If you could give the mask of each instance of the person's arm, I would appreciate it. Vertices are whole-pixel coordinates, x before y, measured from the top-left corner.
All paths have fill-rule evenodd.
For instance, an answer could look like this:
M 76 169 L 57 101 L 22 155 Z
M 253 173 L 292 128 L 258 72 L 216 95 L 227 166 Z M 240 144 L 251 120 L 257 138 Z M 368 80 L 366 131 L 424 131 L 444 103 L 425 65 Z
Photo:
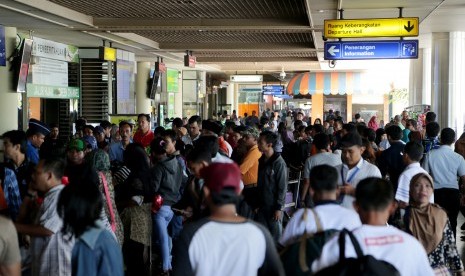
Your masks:
M 19 262 L 8 265 L 3 265 L 5 264 L 0 265 L 0 275 L 16 276 L 20 276 L 21 274 L 21 266 L 20 262 Z
M 173 251 L 173 270 L 172 275 L 177 276 L 183 276 L 194 275 L 193 269 L 191 265 L 189 254 L 189 247 L 191 238 L 188 237 L 187 231 L 183 231 L 179 237 L 174 244 Z
M 32 225 L 17 223 L 15 223 L 15 225 L 17 232 L 23 234 L 32 236 L 37 237 L 43 237 L 50 236 L 54 233 L 53 232 L 46 228 L 40 225 Z
M 456 272 L 460 272 L 464 270 L 464 267 L 459 254 L 457 248 L 454 236 L 454 234 L 451 229 L 449 221 L 448 221 L 444 229 L 443 233 L 444 257 L 446 265 L 450 270 L 454 272 L 454 276 Z
M 303 181 L 301 192 L 300 198 L 301 204 L 305 202 L 306 198 L 307 194 L 308 196 L 308 191 L 310 186 L 310 182 L 309 178 L 304 178 Z
M 277 187 L 277 192 L 275 202 L 275 217 L 274 215 L 275 220 L 279 220 L 280 216 L 281 216 L 282 210 L 285 204 L 285 198 L 287 189 L 288 181 L 288 174 L 287 167 L 284 161 L 274 166 L 275 170 L 275 175 L 276 179 L 275 179 Z
M 268 230 L 261 228 L 262 232 L 265 237 L 266 246 L 265 257 L 264 261 L 257 272 L 258 276 L 266 275 L 267 276 L 284 276 L 285 274 L 284 268 L 280 259 L 273 240 Z

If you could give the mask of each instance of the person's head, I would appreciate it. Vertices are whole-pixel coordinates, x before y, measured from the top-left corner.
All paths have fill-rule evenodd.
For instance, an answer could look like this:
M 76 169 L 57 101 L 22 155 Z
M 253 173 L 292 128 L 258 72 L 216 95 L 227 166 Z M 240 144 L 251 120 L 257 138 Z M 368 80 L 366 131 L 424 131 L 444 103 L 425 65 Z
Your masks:
M 414 176 L 413 176 L 410 182 L 410 191 L 409 189 L 410 197 L 410 202 L 413 206 L 417 206 L 422 207 L 428 205 L 431 197 L 434 191 L 433 180 L 430 175 L 424 173 L 420 173 Z
M 222 126 L 222 125 L 214 121 L 207 120 L 203 120 L 202 123 L 202 132 L 201 130 L 202 135 L 220 135 L 221 132 L 223 127 Z
M 94 135 L 97 141 L 98 142 L 100 143 L 105 141 L 106 135 L 105 131 L 102 126 L 98 126 L 94 128 Z
M 403 152 L 403 159 L 404 163 L 408 165 L 409 164 L 415 162 L 420 162 L 420 161 L 423 156 L 424 148 L 422 144 L 418 142 L 410 141 L 405 146 Z
M 83 181 L 71 181 L 61 192 L 57 204 L 57 210 L 58 214 L 63 220 L 63 233 L 79 237 L 90 227 L 95 227 L 97 222 L 100 218 L 101 212 L 103 205 L 102 196 L 98 188 L 98 177 L 94 171 L 92 176 L 84 176 Z
M 329 147 L 330 143 L 330 139 L 328 135 L 324 133 L 319 133 L 314 136 L 313 144 L 315 145 L 315 146 L 317 150 L 327 150 Z
M 370 128 L 365 128 L 364 131 L 363 136 L 367 138 L 366 139 L 370 142 L 374 142 L 376 138 L 376 134 L 375 130 L 374 130 Z
M 45 193 L 57 185 L 61 184 L 61 180 L 64 174 L 65 163 L 62 159 L 58 158 L 48 158 L 46 159 L 41 159 L 35 168 L 34 172 L 32 175 L 32 188 L 38 192 Z
M 244 126 L 238 126 L 234 127 L 232 135 L 232 139 L 237 145 L 242 137 L 242 132 L 246 130 L 246 127 Z
M 300 110 L 297 114 L 297 120 L 303 121 L 302 120 L 304 119 L 304 115 Z
M 101 149 L 98 149 L 90 154 L 90 155 L 86 156 L 86 160 L 88 160 L 88 164 L 95 170 L 100 172 L 106 172 L 110 170 L 110 161 L 108 153 Z
M 198 137 L 196 136 L 200 135 L 200 130 L 202 126 L 202 124 L 201 126 L 202 121 L 201 117 L 197 115 L 193 115 L 195 116 L 190 117 L 188 121 L 189 129 L 190 136 L 193 138 Z
M 355 120 L 359 120 L 361 117 L 362 116 L 358 113 L 356 113 L 354 117 L 355 117 Z
M 295 120 L 294 123 L 294 129 L 297 130 L 298 130 L 299 127 L 303 125 L 303 122 L 300 120 Z
M 164 131 L 162 135 L 163 140 L 165 143 L 165 149 L 167 154 L 169 155 L 174 153 L 175 151 L 176 153 L 176 138 L 177 136 L 175 131 L 171 129 L 168 129 Z
M 313 195 L 314 200 L 318 201 L 319 200 L 336 200 L 337 183 L 338 179 L 338 174 L 337 170 L 333 167 L 328 165 L 319 165 L 312 168 L 310 172 L 310 181 L 311 191 Z
M 397 141 L 402 139 L 403 133 L 401 128 L 397 125 L 391 125 L 386 129 L 386 133 L 390 141 Z
M 369 177 L 360 181 L 357 186 L 355 192 L 355 197 L 354 208 L 358 213 L 363 224 L 371 224 L 378 223 L 384 226 L 392 212 L 395 210 L 396 206 L 394 202 L 394 190 L 392 185 L 389 181 L 379 178 Z
M 58 124 L 54 123 L 50 124 L 50 132 L 49 137 L 52 139 L 58 139 L 59 132 L 59 128 Z
M 123 121 L 119 123 L 119 131 L 121 138 L 122 143 L 124 144 L 128 144 L 130 141 L 132 133 L 132 127 L 127 121 Z
M 154 136 L 155 138 L 160 137 L 161 137 L 164 132 L 165 132 L 165 128 L 161 126 L 157 126 L 154 130 Z
M 401 115 L 403 120 L 407 120 L 409 117 L 409 115 L 407 111 L 405 110 L 403 110 Z
M 438 123 L 436 122 L 431 122 L 426 124 L 426 128 L 425 133 L 426 131 L 426 136 L 430 138 L 434 138 L 437 137 L 440 131 L 440 127 Z
M 177 117 L 178 118 L 174 118 L 174 120 L 172 122 L 172 128 L 175 132 L 176 131 L 180 128 L 183 127 L 183 122 L 181 118 Z
M 266 153 L 264 152 L 272 153 L 274 152 L 273 149 L 278 139 L 278 135 L 270 131 L 265 131 L 260 134 L 258 142 L 258 147 L 261 152 Z
M 323 125 L 319 124 L 314 124 L 313 127 L 313 131 L 314 135 L 319 134 L 317 133 L 322 133 L 324 132 L 324 128 Z
M 357 128 L 356 128 L 355 124 L 347 123 L 348 124 L 343 124 L 342 128 L 341 135 L 344 136 L 350 133 L 355 133 L 357 132 Z
M 421 143 L 422 139 L 422 137 L 421 132 L 417 131 L 411 131 L 408 135 L 409 141 L 411 141 Z
M 12 159 L 16 158 L 19 156 L 25 156 L 27 147 L 27 141 L 26 134 L 24 131 L 20 130 L 13 130 L 4 133 L 3 136 L 4 153 L 6 158 Z
M 140 114 L 139 114 L 137 119 L 138 129 L 142 131 L 144 133 L 148 132 L 150 129 L 150 116 L 151 115 L 142 113 Z
M 351 168 L 357 165 L 357 163 L 361 160 L 363 151 L 364 151 L 363 147 L 362 138 L 356 133 L 349 133 L 341 138 L 342 158 L 343 163 L 344 163 Z
M 119 126 L 115 124 L 113 124 L 111 128 L 110 135 L 111 139 L 113 140 L 111 141 L 121 141 L 121 136 L 119 132 Z
M 343 126 L 343 121 L 341 120 L 335 120 L 334 123 L 334 130 L 337 131 L 341 130 Z
M 104 132 L 106 138 L 110 138 L 111 136 L 112 124 L 107 120 L 105 120 L 101 122 L 100 125 L 103 128 Z
M 153 139 L 150 144 L 150 151 L 152 159 L 153 160 L 156 162 L 161 160 L 161 159 L 167 155 L 166 146 L 166 144 L 163 138 L 159 137 Z
M 90 153 L 98 148 L 98 146 L 96 138 L 93 136 L 83 136 L 82 141 L 84 141 L 85 145 L 85 149 L 84 152 L 86 154 Z
M 216 136 L 202 136 L 194 142 L 194 147 L 198 149 L 206 151 L 210 153 L 212 158 L 214 158 L 217 154 L 219 150 L 219 146 L 218 139 Z
M 252 112 L 252 116 L 256 116 L 256 111 L 254 109 Z
M 376 137 L 375 142 L 379 147 L 380 142 L 385 139 L 387 139 L 385 129 L 381 128 L 378 128 L 376 131 Z
M 357 133 L 361 136 L 364 137 L 364 132 L 367 127 L 363 122 L 359 122 L 361 123 L 357 123 L 356 126 Z
M 86 125 L 85 127 L 84 125 L 83 131 L 83 135 L 86 136 L 91 136 L 95 135 L 93 133 L 95 128 L 91 125 Z
M 338 118 L 340 115 L 340 111 L 335 111 L 335 114 Z
M 208 166 L 211 162 L 212 157 L 210 152 L 196 148 L 195 148 L 191 151 L 190 151 L 186 158 L 187 166 L 190 172 L 194 174 L 196 178 L 201 178 L 200 172 L 203 168 Z
M 31 143 L 34 147 L 38 148 L 42 145 L 45 140 L 45 138 L 50 132 L 49 128 L 42 122 L 35 119 L 30 119 L 29 123 L 29 127 L 26 133 L 27 138 Z
M 316 118 L 314 122 L 314 125 L 318 125 L 317 124 L 321 125 L 322 123 L 320 118 Z
M 395 123 L 397 124 L 401 122 L 401 116 L 399 115 L 395 115 L 394 120 Z
M 124 163 L 125 165 L 130 171 L 135 173 L 143 171 L 147 171 L 149 168 L 149 159 L 145 150 L 140 144 L 136 143 L 130 143 L 126 148 L 124 151 L 123 156 Z
M 240 184 L 241 178 L 241 173 L 239 167 L 234 163 L 213 163 L 199 171 L 204 183 L 203 190 L 205 197 L 206 203 L 212 211 L 217 207 L 230 204 L 234 207 L 239 197 L 241 190 Z
M 259 131 L 256 128 L 252 127 L 247 127 L 242 133 L 242 140 L 244 144 L 245 146 L 246 144 L 247 149 L 249 149 L 256 145 L 260 134 L 259 135 Z
M 407 128 L 411 131 L 415 131 L 417 127 L 417 121 L 416 121 L 413 119 L 408 119 L 406 124 L 406 128 Z
M 85 151 L 86 147 L 84 141 L 83 141 L 79 139 L 74 139 L 69 142 L 67 149 L 67 157 L 69 162 L 73 165 L 79 165 L 83 163 L 84 161 L 85 155 Z
M 436 120 L 436 113 L 435 113 L 431 111 L 429 112 L 427 112 L 425 116 L 425 120 L 426 124 L 430 123 L 431 122 L 435 122 Z
M 441 144 L 446 145 L 450 145 L 454 143 L 456 139 L 456 134 L 454 130 L 450 128 L 445 128 L 443 129 L 442 129 L 440 137 Z

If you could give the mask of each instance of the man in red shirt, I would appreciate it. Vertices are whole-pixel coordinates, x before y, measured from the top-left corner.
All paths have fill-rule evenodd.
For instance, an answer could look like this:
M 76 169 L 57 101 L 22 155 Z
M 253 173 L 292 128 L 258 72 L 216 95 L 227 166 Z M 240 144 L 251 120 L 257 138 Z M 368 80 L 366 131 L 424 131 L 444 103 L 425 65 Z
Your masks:
M 135 143 L 139 143 L 140 144 L 145 148 L 149 147 L 151 142 L 154 138 L 154 133 L 151 131 L 150 126 L 150 115 L 148 114 L 139 114 L 138 117 L 138 129 L 135 134 L 133 139 Z

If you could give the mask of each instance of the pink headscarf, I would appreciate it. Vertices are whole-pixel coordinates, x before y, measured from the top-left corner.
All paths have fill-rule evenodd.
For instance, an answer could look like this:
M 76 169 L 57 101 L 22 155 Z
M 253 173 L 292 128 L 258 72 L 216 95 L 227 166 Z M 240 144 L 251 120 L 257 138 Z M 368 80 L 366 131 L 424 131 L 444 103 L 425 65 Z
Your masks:
M 375 132 L 379 127 L 377 120 L 376 122 L 377 117 L 376 116 L 372 116 L 369 122 L 368 123 L 368 127 L 374 130 Z

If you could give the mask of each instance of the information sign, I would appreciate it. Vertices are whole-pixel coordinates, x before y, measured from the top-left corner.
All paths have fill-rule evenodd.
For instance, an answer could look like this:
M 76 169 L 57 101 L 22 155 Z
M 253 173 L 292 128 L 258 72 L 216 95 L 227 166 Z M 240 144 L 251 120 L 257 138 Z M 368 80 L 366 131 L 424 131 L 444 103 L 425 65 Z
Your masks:
M 357 19 L 325 20 L 324 23 L 324 38 L 351 38 L 374 37 L 400 37 L 419 36 L 419 22 L 418 17 L 411 17 L 409 18 L 376 19 Z
M 378 41 L 351 41 L 329 42 L 324 42 L 324 56 L 325 60 L 349 60 L 372 59 L 418 59 L 418 40 L 380 40 Z

